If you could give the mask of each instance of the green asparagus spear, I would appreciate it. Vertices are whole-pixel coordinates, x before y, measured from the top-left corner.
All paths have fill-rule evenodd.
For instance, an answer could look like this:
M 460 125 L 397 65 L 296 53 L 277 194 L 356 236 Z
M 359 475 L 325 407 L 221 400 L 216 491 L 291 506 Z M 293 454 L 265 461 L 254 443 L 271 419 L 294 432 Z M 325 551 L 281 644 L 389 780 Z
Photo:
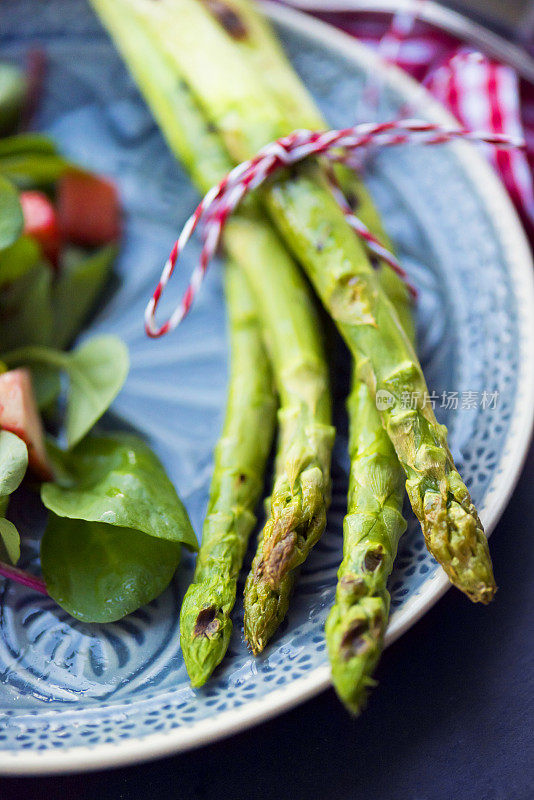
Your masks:
M 228 400 L 223 433 L 215 449 L 214 468 L 207 514 L 203 528 L 202 541 L 193 580 L 184 598 L 180 618 L 180 640 L 188 673 L 194 686 L 202 686 L 226 653 L 232 630 L 231 611 L 235 603 L 237 579 L 250 534 L 256 522 L 253 512 L 261 493 L 264 471 L 274 427 L 276 405 L 270 368 L 263 346 L 255 303 L 242 270 L 230 260 L 226 265 L 225 282 L 229 320 L 231 351 L 231 369 Z
M 366 385 L 356 375 L 347 405 L 350 421 L 349 453 L 351 461 L 348 508 L 343 527 L 343 560 L 339 569 L 335 601 L 327 619 L 325 630 L 334 686 L 339 697 L 352 712 L 357 713 L 364 703 L 367 691 L 375 683 L 371 677 L 380 656 L 389 613 L 389 594 L 385 585 L 393 566 L 399 540 L 406 527 L 401 511 L 404 493 L 404 475 L 389 439 L 381 425 L 373 399 Z
M 259 10 L 258 5 L 247 0 L 224 0 L 224 7 L 240 21 L 241 35 L 233 37 L 234 46 L 251 64 L 256 73 L 261 79 L 265 88 L 294 127 L 315 130 L 326 128 L 326 123 L 315 104 L 311 96 L 295 72 L 271 26 L 265 17 Z
M 436 421 L 420 365 L 391 304 L 381 290 L 362 243 L 356 239 L 338 207 L 317 164 L 309 163 L 273 183 L 263 194 L 270 214 L 289 247 L 296 255 L 355 356 L 366 364 L 362 374 L 374 396 L 379 392 L 382 420 L 407 476 L 406 486 L 412 507 L 420 520 L 427 545 L 446 571 L 450 579 L 474 601 L 490 602 L 496 590 L 486 538 L 469 494 L 456 469 L 447 445 L 446 429 Z M 199 0 L 131 0 L 169 57 L 179 64 L 210 121 L 217 126 L 232 157 L 237 161 L 250 157 L 266 142 L 288 132 L 292 127 L 267 90 L 253 65 L 242 58 L 235 46 L 235 29 L 229 33 Z M 417 397 L 417 407 L 407 409 L 405 397 Z
M 317 315 L 307 284 L 270 225 L 260 217 L 253 202 L 227 224 L 224 240 L 226 249 L 244 271 L 255 296 L 281 399 L 279 444 L 270 514 L 262 535 L 254 567 L 253 590 L 247 593 L 250 603 L 246 601 L 247 635 L 254 651 L 260 650 L 286 613 L 296 571 L 324 529 L 330 494 L 330 460 L 334 431 L 330 424 L 331 413 L 327 374 Z M 205 123 L 176 64 L 171 64 L 154 42 L 154 34 L 132 8 L 119 0 L 93 0 L 93 4 L 112 33 L 153 110 L 172 148 L 186 164 L 198 186 L 204 191 L 231 168 L 231 162 L 215 131 Z
M 358 378 L 357 365 L 354 370 L 352 390 L 347 403 L 350 427 L 349 450 L 351 465 L 349 484 L 348 512 L 344 520 L 343 559 L 339 568 L 335 600 L 326 622 L 325 632 L 332 672 L 332 681 L 337 694 L 351 712 L 357 715 L 365 703 L 368 688 L 374 685 L 372 675 L 380 656 L 389 615 L 390 596 L 387 587 L 387 580 L 393 567 L 399 541 L 406 527 L 402 512 L 404 492 L 404 474 L 389 438 L 383 427 L 374 401 L 366 384 Z M 415 340 L 408 294 L 398 292 L 398 276 L 384 263 L 378 271 L 380 284 L 395 306 L 400 319 L 405 320 L 410 341 Z M 368 225 L 374 234 L 383 238 L 380 224 L 368 217 Z
M 283 262 L 277 256 L 277 270 L 272 270 L 266 281 L 261 254 L 268 251 L 273 232 L 242 215 L 233 219 L 226 240 L 229 251 L 236 257 L 233 245 L 238 240 L 240 258 L 256 296 L 280 393 L 281 405 L 278 417 L 280 429 L 274 481 L 268 518 L 259 539 L 258 547 L 245 588 L 245 635 L 255 654 L 263 649 L 285 615 L 298 569 L 320 537 L 326 525 L 326 512 L 330 499 L 330 461 L 335 429 L 330 426 L 331 412 L 327 373 L 315 309 L 307 287 L 294 263 L 286 255 Z
M 378 398 L 383 423 L 407 476 L 406 487 L 412 507 L 421 523 L 428 549 L 442 565 L 452 581 L 474 601 L 489 602 L 496 591 L 486 537 L 470 496 L 456 469 L 447 444 L 447 428 L 437 423 L 419 362 L 390 302 L 381 290 L 376 277 L 370 268 L 361 243 L 340 224 L 338 206 L 319 185 L 315 172 L 305 167 L 296 180 L 290 179 L 270 191 L 269 202 L 285 232 L 286 241 L 300 254 L 313 285 L 332 316 L 353 354 L 361 362 L 360 371 L 372 394 Z M 411 408 L 407 398 L 415 398 L 416 408 Z
M 194 0 L 128 0 L 129 13 L 136 15 L 161 52 L 175 65 L 179 75 L 183 76 L 194 91 L 206 117 L 212 121 L 219 120 L 216 124 L 230 154 L 235 157 L 236 153 L 255 152 L 266 142 L 280 135 L 280 119 L 275 103 L 259 83 L 254 73 L 244 69 L 241 54 L 231 45 L 241 34 L 236 31 L 230 33 L 223 53 L 220 48 L 221 33 L 224 41 L 227 28 L 219 15 L 209 13 L 213 3 Z M 94 6 L 104 19 L 105 5 L 109 6 L 114 0 L 92 0 Z M 239 82 L 229 85 L 226 80 L 227 60 L 231 61 L 231 72 L 235 75 L 239 74 Z M 244 113 L 248 103 L 254 110 L 253 115 Z M 214 52 L 218 63 L 220 54 L 226 60 L 219 65 L 212 57 Z
M 18 67 L 10 64 L 0 64 L 0 135 L 3 136 L 13 132 L 19 122 L 27 93 L 28 87 L 28 82 L 26 77 Z

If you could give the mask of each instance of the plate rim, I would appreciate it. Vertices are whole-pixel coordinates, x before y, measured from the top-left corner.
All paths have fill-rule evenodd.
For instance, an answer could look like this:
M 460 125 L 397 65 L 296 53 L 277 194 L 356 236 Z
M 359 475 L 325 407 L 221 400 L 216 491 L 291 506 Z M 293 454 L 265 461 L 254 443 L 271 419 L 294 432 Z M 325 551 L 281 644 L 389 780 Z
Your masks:
M 479 153 L 469 144 L 456 142 L 453 146 L 466 174 L 483 193 L 485 207 L 499 235 L 508 264 L 517 305 L 522 342 L 530 342 L 520 356 L 518 383 L 521 389 L 515 401 L 516 406 L 499 466 L 498 476 L 494 475 L 486 496 L 483 517 L 488 537 L 497 523 L 516 485 L 527 454 L 534 425 L 534 295 L 534 269 L 529 244 L 516 212 L 498 177 Z M 330 685 L 330 667 L 324 664 L 304 677 L 236 709 L 221 712 L 216 719 L 208 718 L 170 732 L 153 734 L 119 742 L 37 751 L 5 750 L 0 753 L 0 775 L 32 775 L 61 774 L 123 766 L 176 754 L 232 735 L 275 716 L 314 696 Z M 261 4 L 270 19 L 310 38 L 339 53 L 354 63 L 374 68 L 386 76 L 389 83 L 417 101 L 425 100 L 425 115 L 445 124 L 455 124 L 454 118 L 412 78 L 396 67 L 385 63 L 375 53 L 348 34 L 293 8 L 267 2 Z M 424 583 L 424 589 L 404 606 L 386 635 L 386 647 L 414 624 L 440 599 L 451 585 L 442 569 Z

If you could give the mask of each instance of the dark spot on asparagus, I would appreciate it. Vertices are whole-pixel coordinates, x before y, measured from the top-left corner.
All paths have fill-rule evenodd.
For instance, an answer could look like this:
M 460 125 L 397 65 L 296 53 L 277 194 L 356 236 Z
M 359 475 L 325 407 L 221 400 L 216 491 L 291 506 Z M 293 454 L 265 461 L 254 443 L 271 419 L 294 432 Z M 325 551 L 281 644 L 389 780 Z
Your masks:
M 228 34 L 233 38 L 237 40 L 241 40 L 247 37 L 248 31 L 243 21 L 237 13 L 222 0 L 203 0 L 205 5 L 214 18 L 218 21 Z
M 302 524 L 297 526 L 296 530 L 298 538 L 301 544 L 305 544 L 309 536 L 313 532 L 318 521 L 318 514 L 312 516 L 309 520 L 304 520 Z
M 367 631 L 368 628 L 366 620 L 357 620 L 344 634 L 341 640 L 340 645 L 344 659 L 348 660 L 353 657 L 359 655 L 368 649 L 369 645 L 363 636 Z
M 353 192 L 349 191 L 346 195 L 346 199 L 349 206 L 354 211 L 359 207 L 360 201 L 357 195 Z
M 364 566 L 367 572 L 372 572 L 376 571 L 382 562 L 383 558 L 383 552 L 377 548 L 376 550 L 367 552 L 364 559 Z
M 380 267 L 380 259 L 375 255 L 371 254 L 369 257 L 369 261 L 370 261 L 372 267 L 376 270 Z
M 292 530 L 277 542 L 270 550 L 264 561 L 262 572 L 272 589 L 276 589 L 284 576 L 290 568 L 293 562 L 297 540 L 297 536 L 296 531 Z
M 320 253 L 324 250 L 325 245 L 323 241 L 317 241 L 316 244 L 316 250 L 319 254 Z
M 258 563 L 254 570 L 253 578 L 255 584 L 264 576 L 265 562 L 262 558 Z
M 206 126 L 206 128 L 207 132 L 213 134 L 217 133 L 217 126 L 212 122 L 208 122 Z
M 246 476 L 244 473 L 240 473 L 238 477 L 238 482 L 241 486 L 246 480 Z
M 198 615 L 193 632 L 193 636 L 196 637 L 204 636 L 209 639 L 217 633 L 221 626 L 220 620 L 216 618 L 218 610 L 216 606 L 210 606 L 201 610 Z
M 369 631 L 371 635 L 374 639 L 378 639 L 384 634 L 387 621 L 383 613 L 378 612 L 374 615 L 371 623 L 369 627 Z
M 341 594 L 348 599 L 355 601 L 364 595 L 366 588 L 365 583 L 362 578 L 351 575 L 344 575 L 339 582 L 339 589 Z

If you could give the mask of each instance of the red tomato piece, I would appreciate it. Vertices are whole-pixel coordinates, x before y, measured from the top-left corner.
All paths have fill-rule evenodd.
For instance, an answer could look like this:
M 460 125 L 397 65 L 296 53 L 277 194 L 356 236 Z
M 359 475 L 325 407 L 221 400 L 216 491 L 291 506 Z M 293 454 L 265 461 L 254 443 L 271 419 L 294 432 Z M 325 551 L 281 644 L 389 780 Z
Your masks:
M 29 465 L 35 473 L 43 480 L 49 480 L 53 478 L 45 448 L 43 426 L 34 395 L 30 370 L 23 368 L 19 368 L 0 374 L 0 428 L 10 431 L 20 437 L 28 446 Z
M 44 193 L 36 190 L 29 190 L 20 192 L 20 198 L 24 219 L 24 233 L 30 235 L 39 243 L 45 256 L 49 259 L 53 266 L 57 269 L 61 243 L 61 238 L 56 211 L 52 203 Z
M 83 246 L 99 246 L 115 240 L 120 236 L 121 227 L 120 220 L 120 204 L 117 190 L 113 183 L 98 176 L 73 171 L 65 174 L 59 181 L 57 199 L 60 230 L 65 240 Z

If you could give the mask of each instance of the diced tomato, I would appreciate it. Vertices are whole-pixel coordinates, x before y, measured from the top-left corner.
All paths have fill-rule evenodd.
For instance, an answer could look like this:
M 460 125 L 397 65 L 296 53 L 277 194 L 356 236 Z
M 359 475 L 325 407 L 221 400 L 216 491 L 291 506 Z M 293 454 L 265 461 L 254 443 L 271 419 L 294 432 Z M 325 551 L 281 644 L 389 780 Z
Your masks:
M 20 198 L 24 219 L 24 232 L 37 240 L 40 245 L 45 256 L 49 259 L 53 266 L 57 269 L 61 243 L 61 239 L 56 211 L 48 197 L 42 192 L 34 190 L 20 192 Z
M 43 481 L 52 479 L 52 473 L 45 450 L 43 427 L 34 395 L 30 371 L 24 368 L 19 368 L 0 374 L 0 428 L 10 431 L 20 437 L 28 446 L 29 466 Z
M 116 187 L 110 182 L 100 177 L 80 172 L 72 171 L 65 174 L 59 181 L 57 200 L 60 230 L 65 240 L 84 246 L 99 246 L 115 240 L 119 237 L 121 228 L 120 219 L 120 204 Z

